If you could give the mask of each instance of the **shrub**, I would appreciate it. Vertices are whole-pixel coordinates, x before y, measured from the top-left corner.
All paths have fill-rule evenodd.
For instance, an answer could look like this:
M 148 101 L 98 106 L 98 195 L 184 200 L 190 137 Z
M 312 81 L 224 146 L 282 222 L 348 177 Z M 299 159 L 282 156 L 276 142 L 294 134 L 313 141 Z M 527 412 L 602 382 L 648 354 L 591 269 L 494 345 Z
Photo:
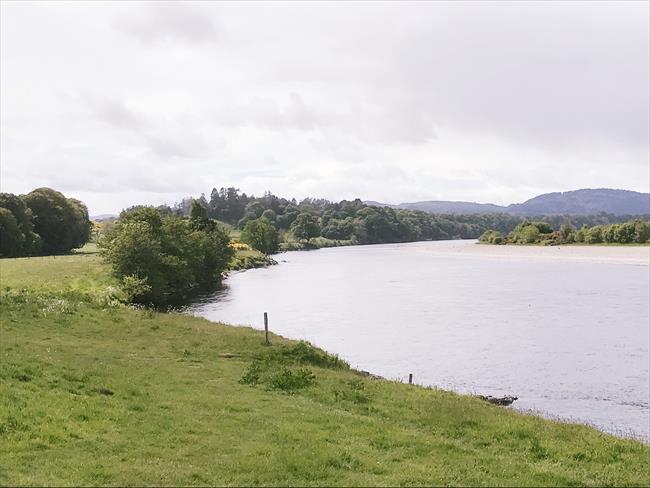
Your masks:
M 275 373 L 270 378 L 269 384 L 270 388 L 288 392 L 290 392 L 310 386 L 315 380 L 315 375 L 308 369 L 303 369 L 293 370 L 286 368 L 282 368 L 279 372 Z
M 260 362 L 252 362 L 248 367 L 239 381 L 239 383 L 244 384 L 251 385 L 255 385 L 259 383 L 262 375 L 262 368 Z
M 99 241 L 100 253 L 111 266 L 115 275 L 122 280 L 122 285 L 134 302 L 157 306 L 180 302 L 197 290 L 208 288 L 218 282 L 235 251 L 229 246 L 229 238 L 226 232 L 212 221 L 194 221 L 163 213 L 158 209 L 151 207 L 143 207 L 123 212 L 113 228 L 106 232 Z
M 492 244 L 500 244 L 504 243 L 504 239 L 501 233 L 497 231 L 493 230 L 488 230 L 479 237 L 479 241 L 482 242 Z
M 284 364 L 298 363 L 299 364 L 306 364 L 326 368 L 349 369 L 348 363 L 341 359 L 337 355 L 333 355 L 315 347 L 306 341 L 299 341 L 299 342 L 272 348 L 267 350 L 257 357 L 260 360 L 270 362 L 276 362 Z
M 264 362 L 257 360 L 250 364 L 240 379 L 239 383 L 252 386 L 261 385 L 265 385 L 270 389 L 292 392 L 310 386 L 316 379 L 315 375 L 308 369 L 303 368 L 297 369 L 292 369 L 282 365 L 278 370 L 279 363 L 271 361 Z
M 253 248 L 266 254 L 277 252 L 279 245 L 279 236 L 278 232 L 272 223 L 264 217 L 259 219 L 249 220 L 245 225 L 241 234 L 241 240 Z

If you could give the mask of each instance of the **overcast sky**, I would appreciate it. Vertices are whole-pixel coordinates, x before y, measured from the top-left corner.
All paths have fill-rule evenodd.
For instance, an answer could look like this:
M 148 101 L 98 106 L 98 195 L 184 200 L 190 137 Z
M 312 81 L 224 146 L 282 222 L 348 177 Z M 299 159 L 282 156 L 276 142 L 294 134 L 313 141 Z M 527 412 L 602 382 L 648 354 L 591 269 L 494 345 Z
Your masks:
M 38 186 L 49 186 L 86 201 L 92 214 L 113 213 L 136 203 L 172 203 L 187 195 L 209 194 L 212 187 L 233 186 L 257 195 L 268 189 L 279 196 L 371 199 L 393 203 L 434 199 L 465 200 L 503 204 L 522 201 L 540 193 L 591 187 L 612 187 L 648 192 L 650 187 L 649 2 L 557 2 L 271 3 L 1 2 L 1 190 L 23 194 Z

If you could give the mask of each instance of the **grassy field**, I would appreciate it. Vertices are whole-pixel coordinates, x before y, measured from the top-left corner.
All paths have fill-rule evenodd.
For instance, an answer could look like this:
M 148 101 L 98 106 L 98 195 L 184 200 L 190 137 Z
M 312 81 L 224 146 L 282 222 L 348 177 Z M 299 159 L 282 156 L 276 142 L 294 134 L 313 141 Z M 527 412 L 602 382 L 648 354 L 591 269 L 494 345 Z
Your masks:
M 519 414 L 467 396 L 360 376 L 335 358 L 309 346 L 272 336 L 272 346 L 265 346 L 260 331 L 211 323 L 199 318 L 128 308 L 109 299 L 114 284 L 97 255 L 90 253 L 71 256 L 0 260 L 0 485 L 542 485 L 650 485 L 650 448 L 636 441 L 614 438 L 582 425 L 565 424 Z

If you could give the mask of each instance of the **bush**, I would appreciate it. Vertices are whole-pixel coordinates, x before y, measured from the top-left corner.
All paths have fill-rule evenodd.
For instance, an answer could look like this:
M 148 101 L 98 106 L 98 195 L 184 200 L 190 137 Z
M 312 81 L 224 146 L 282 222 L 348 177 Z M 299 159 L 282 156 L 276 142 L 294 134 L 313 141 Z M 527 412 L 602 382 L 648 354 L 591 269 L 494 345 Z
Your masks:
M 245 224 L 241 234 L 241 240 L 253 248 L 266 254 L 276 253 L 279 247 L 279 236 L 278 232 L 272 223 L 264 217 L 258 219 L 250 220 Z
M 314 383 L 315 379 L 315 375 L 308 369 L 303 369 L 293 370 L 286 368 L 284 368 L 270 377 L 269 384 L 270 388 L 288 392 L 290 392 L 307 387 Z
M 249 365 L 239 381 L 239 383 L 252 386 L 261 385 L 265 385 L 269 389 L 273 389 L 288 392 L 292 392 L 304 388 L 313 384 L 316 378 L 311 370 L 303 368 L 297 369 L 293 369 L 283 366 L 278 369 L 279 363 L 271 361 L 260 362 L 256 360 Z
M 210 287 L 219 282 L 235 251 L 229 246 L 229 238 L 226 232 L 212 221 L 194 221 L 163 213 L 158 209 L 151 207 L 141 207 L 123 213 L 112 229 L 108 230 L 99 241 L 100 253 L 112 267 L 114 275 L 121 279 L 126 292 L 133 302 L 157 306 L 180 302 L 196 291 Z
M 488 230 L 479 237 L 479 241 L 482 242 L 492 244 L 504 244 L 504 239 L 501 233 L 497 231 L 493 230 Z
M 526 222 L 517 226 L 510 235 L 513 243 L 522 244 L 530 244 L 536 242 L 540 234 L 538 227 L 531 223 Z
M 347 369 L 349 365 L 337 356 L 317 348 L 305 341 L 300 341 L 287 347 L 280 349 L 280 353 L 283 357 L 292 359 L 304 364 L 309 364 L 325 368 L 343 368 Z

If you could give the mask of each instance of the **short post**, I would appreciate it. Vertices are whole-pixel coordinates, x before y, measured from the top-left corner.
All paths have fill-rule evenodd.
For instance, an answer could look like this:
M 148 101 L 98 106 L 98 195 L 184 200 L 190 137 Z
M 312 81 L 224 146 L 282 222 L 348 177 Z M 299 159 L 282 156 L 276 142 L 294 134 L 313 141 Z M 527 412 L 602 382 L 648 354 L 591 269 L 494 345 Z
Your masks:
M 268 316 L 267 312 L 264 312 L 264 321 L 265 337 L 265 341 L 266 345 L 269 345 L 268 326 Z
M 410 372 L 409 375 L 408 380 L 409 384 L 412 384 L 413 376 L 412 372 L 411 374 Z

